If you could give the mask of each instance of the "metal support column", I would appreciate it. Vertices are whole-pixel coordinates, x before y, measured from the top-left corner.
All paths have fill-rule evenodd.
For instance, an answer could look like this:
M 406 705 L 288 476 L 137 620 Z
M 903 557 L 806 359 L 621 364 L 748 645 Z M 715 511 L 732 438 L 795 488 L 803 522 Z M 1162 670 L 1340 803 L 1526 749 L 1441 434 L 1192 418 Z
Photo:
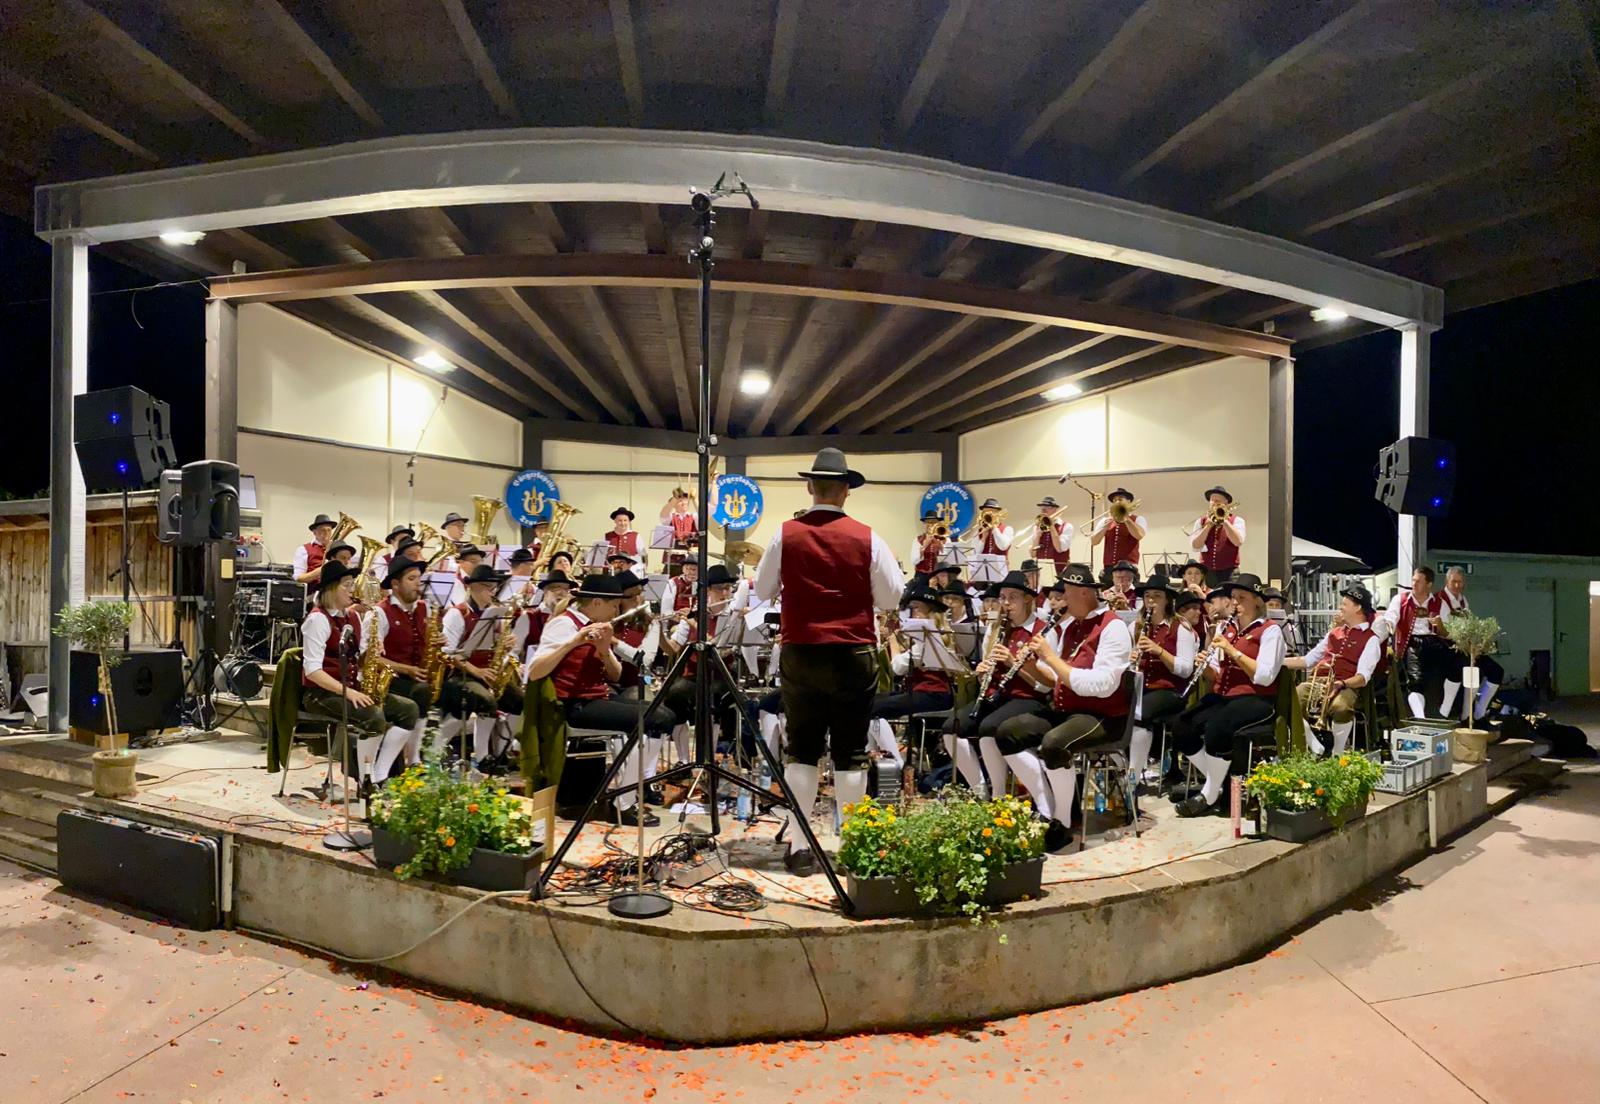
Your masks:
M 944 482 L 955 482 L 960 480 L 960 436 L 952 433 L 947 435 L 939 444 L 940 463 L 939 481 Z
M 87 391 L 89 281 L 87 244 L 82 239 L 64 238 L 52 242 L 50 398 L 51 429 L 50 454 L 49 606 L 53 628 L 58 612 L 85 599 L 86 509 L 85 486 L 74 448 L 74 396 Z M 58 733 L 66 730 L 68 717 L 71 645 L 53 634 L 48 639 L 49 729 Z
M 540 427 L 540 420 L 532 417 L 524 417 L 521 424 L 521 462 L 522 470 L 534 470 L 541 469 L 543 465 L 543 454 L 544 434 Z M 533 527 L 523 526 L 519 528 L 521 533 L 521 543 L 525 546 L 531 542 L 534 536 Z
M 237 306 L 228 302 L 212 300 L 205 305 L 205 403 L 204 450 L 206 458 L 238 463 L 238 341 Z M 227 656 L 231 650 L 235 585 L 233 570 L 236 560 L 232 546 L 208 544 L 204 552 L 205 570 L 204 598 L 214 615 L 210 622 L 209 644 L 219 656 Z
M 1294 361 L 1290 358 L 1278 358 L 1269 362 L 1269 402 L 1267 574 L 1275 586 L 1287 586 L 1291 568 L 1294 503 Z
M 1429 436 L 1429 388 L 1431 331 L 1417 325 L 1400 329 L 1399 404 L 1399 437 Z M 1401 514 L 1397 518 L 1398 533 L 1397 562 L 1399 585 L 1406 586 L 1416 567 L 1427 562 L 1427 522 L 1425 517 Z

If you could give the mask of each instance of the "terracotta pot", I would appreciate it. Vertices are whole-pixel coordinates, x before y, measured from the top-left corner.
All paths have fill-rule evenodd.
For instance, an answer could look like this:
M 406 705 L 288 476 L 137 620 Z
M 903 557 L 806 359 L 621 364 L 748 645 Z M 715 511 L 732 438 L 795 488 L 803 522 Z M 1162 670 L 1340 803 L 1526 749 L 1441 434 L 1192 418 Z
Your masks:
M 138 757 L 136 752 L 124 749 L 95 751 L 91 757 L 94 791 L 97 796 L 113 798 L 131 796 L 137 792 L 135 772 Z
M 1458 728 L 1451 731 L 1452 756 L 1455 762 L 1471 764 L 1481 763 L 1486 760 L 1486 749 L 1489 741 L 1490 733 L 1487 729 L 1472 729 Z

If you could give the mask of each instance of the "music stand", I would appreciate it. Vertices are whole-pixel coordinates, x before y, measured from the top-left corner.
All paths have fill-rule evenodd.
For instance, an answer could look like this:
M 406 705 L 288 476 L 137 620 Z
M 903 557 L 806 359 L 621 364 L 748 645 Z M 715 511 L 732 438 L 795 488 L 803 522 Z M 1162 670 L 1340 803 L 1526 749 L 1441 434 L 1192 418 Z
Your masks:
M 435 570 L 425 575 L 424 588 L 424 595 L 429 604 L 442 608 L 448 608 L 455 586 L 460 579 L 455 572 Z
M 607 559 L 611 551 L 609 543 L 601 539 L 590 545 L 584 554 L 582 562 L 585 568 L 602 571 L 607 568 Z
M 987 554 L 973 554 L 971 558 L 971 581 L 975 583 L 992 583 L 1001 581 L 1007 573 L 1006 559 L 1003 555 Z
M 466 633 L 452 654 L 461 657 L 467 657 L 477 651 L 492 650 L 498 638 L 498 631 L 511 631 L 513 626 L 509 618 L 510 611 L 504 605 L 494 604 L 484 610 L 470 631 Z M 468 748 L 469 725 L 463 723 L 460 733 L 460 762 L 468 767 L 471 763 Z M 492 753 L 492 736 L 491 732 L 491 757 Z
M 672 526 L 667 524 L 659 524 L 652 527 L 649 545 L 651 549 L 669 551 L 674 549 L 676 542 L 675 534 Z

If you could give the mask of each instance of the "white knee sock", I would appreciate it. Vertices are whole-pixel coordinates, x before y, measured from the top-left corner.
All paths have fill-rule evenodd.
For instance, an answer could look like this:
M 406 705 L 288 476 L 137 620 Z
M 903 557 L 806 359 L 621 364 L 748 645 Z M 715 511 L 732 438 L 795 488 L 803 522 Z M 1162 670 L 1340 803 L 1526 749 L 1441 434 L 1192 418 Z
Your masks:
M 620 810 L 630 809 L 637 801 L 637 791 L 641 770 L 646 781 L 656 773 L 664 737 L 642 737 L 617 774 L 616 781 L 631 787 L 615 798 L 615 805 Z
M 795 823 L 795 816 L 809 817 L 816 800 L 819 786 L 819 767 L 790 761 L 784 768 L 784 777 L 796 800 L 796 808 L 790 811 L 786 834 L 789 853 L 807 849 L 808 845 Z
M 897 743 L 892 728 L 887 719 L 879 718 L 873 720 L 870 724 L 870 730 L 874 743 L 899 767 L 904 766 L 904 760 Z
M 375 757 L 373 769 L 374 782 L 381 782 L 388 772 L 412 735 L 412 728 L 390 727 L 382 738 Z
M 492 715 L 475 717 L 473 721 L 473 757 L 476 762 L 489 756 L 491 739 L 496 720 L 496 716 Z
M 860 802 L 866 796 L 867 780 L 867 770 L 845 770 L 834 772 L 834 789 L 835 803 L 842 820 L 846 814 L 846 810 Z
M 762 737 L 774 758 L 781 758 L 781 740 L 783 732 L 783 723 L 781 714 L 767 713 L 760 713 L 759 717 Z
M 1230 765 L 1229 760 L 1215 756 L 1202 749 L 1190 756 L 1191 762 L 1201 769 L 1204 776 L 1204 782 L 1201 795 L 1207 804 L 1213 803 L 1220 797 L 1228 776 Z
M 996 739 L 992 737 L 978 739 L 978 746 L 990 786 L 989 793 L 992 798 L 1004 795 L 1007 791 L 1008 770 L 1005 757 L 999 751 Z
M 1351 719 L 1346 721 L 1334 721 L 1331 725 L 1331 732 L 1333 744 L 1332 753 L 1336 757 L 1344 753 L 1355 726 L 1355 720 Z
M 1074 767 L 1050 768 L 1045 771 L 1052 795 L 1050 818 L 1064 825 L 1070 825 L 1076 796 L 1077 772 Z
M 1498 684 L 1485 681 L 1482 682 L 1473 707 L 1473 715 L 1476 720 L 1480 720 L 1484 718 L 1488 707 L 1498 688 Z
M 1141 778 L 1150 765 L 1150 753 L 1153 741 L 1153 730 L 1143 726 L 1135 726 L 1132 730 L 1130 738 L 1129 765 L 1137 778 Z
M 691 726 L 682 722 L 673 728 L 672 739 L 679 762 L 687 762 L 692 758 L 693 731 Z
M 1304 732 L 1307 747 L 1312 753 L 1319 756 L 1323 754 L 1325 747 L 1315 734 L 1309 724 L 1302 720 L 1302 724 Z
M 384 737 L 360 736 L 357 740 L 357 760 L 360 778 L 373 778 L 375 756 Z
M 1411 716 L 1419 718 L 1425 716 L 1425 700 L 1423 694 L 1414 691 L 1407 694 L 1407 702 L 1411 711 Z
M 452 743 L 465 723 L 464 718 L 447 716 L 443 719 L 439 728 L 437 737 L 440 745 L 436 750 L 441 751 Z
M 1441 702 L 1441 717 L 1449 718 L 1461 687 L 1461 682 L 1445 681 L 1443 685 L 1443 690 Z
M 1005 757 L 1005 761 L 1032 798 L 1039 813 L 1046 819 L 1052 819 L 1054 806 L 1052 791 L 1043 766 L 1036 753 L 1028 750 Z
M 983 797 L 987 792 L 979 758 L 971 741 L 947 734 L 945 738 L 947 750 L 951 753 L 961 778 L 975 795 Z
M 422 717 L 411 730 L 404 747 L 405 762 L 408 766 L 418 764 L 421 760 L 421 748 L 425 733 L 426 719 Z

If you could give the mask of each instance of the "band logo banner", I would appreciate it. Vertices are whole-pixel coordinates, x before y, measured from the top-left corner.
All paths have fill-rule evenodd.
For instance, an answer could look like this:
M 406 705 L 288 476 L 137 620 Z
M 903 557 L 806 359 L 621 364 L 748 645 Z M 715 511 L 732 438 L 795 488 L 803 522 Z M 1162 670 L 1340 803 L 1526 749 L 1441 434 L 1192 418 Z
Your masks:
M 930 511 L 937 513 L 941 520 L 949 524 L 952 535 L 963 533 L 972 525 L 976 511 L 974 495 L 960 482 L 942 482 L 931 487 L 921 496 L 918 519 Z
M 744 530 L 756 527 L 761 517 L 764 502 L 763 493 L 755 480 L 743 475 L 731 474 L 718 477 L 713 490 L 711 518 L 716 524 L 728 529 Z
M 560 492 L 553 478 L 543 471 L 530 469 L 518 472 L 508 480 L 504 497 L 507 515 L 519 526 L 530 527 L 537 522 L 550 520 L 551 503 L 560 500 Z

